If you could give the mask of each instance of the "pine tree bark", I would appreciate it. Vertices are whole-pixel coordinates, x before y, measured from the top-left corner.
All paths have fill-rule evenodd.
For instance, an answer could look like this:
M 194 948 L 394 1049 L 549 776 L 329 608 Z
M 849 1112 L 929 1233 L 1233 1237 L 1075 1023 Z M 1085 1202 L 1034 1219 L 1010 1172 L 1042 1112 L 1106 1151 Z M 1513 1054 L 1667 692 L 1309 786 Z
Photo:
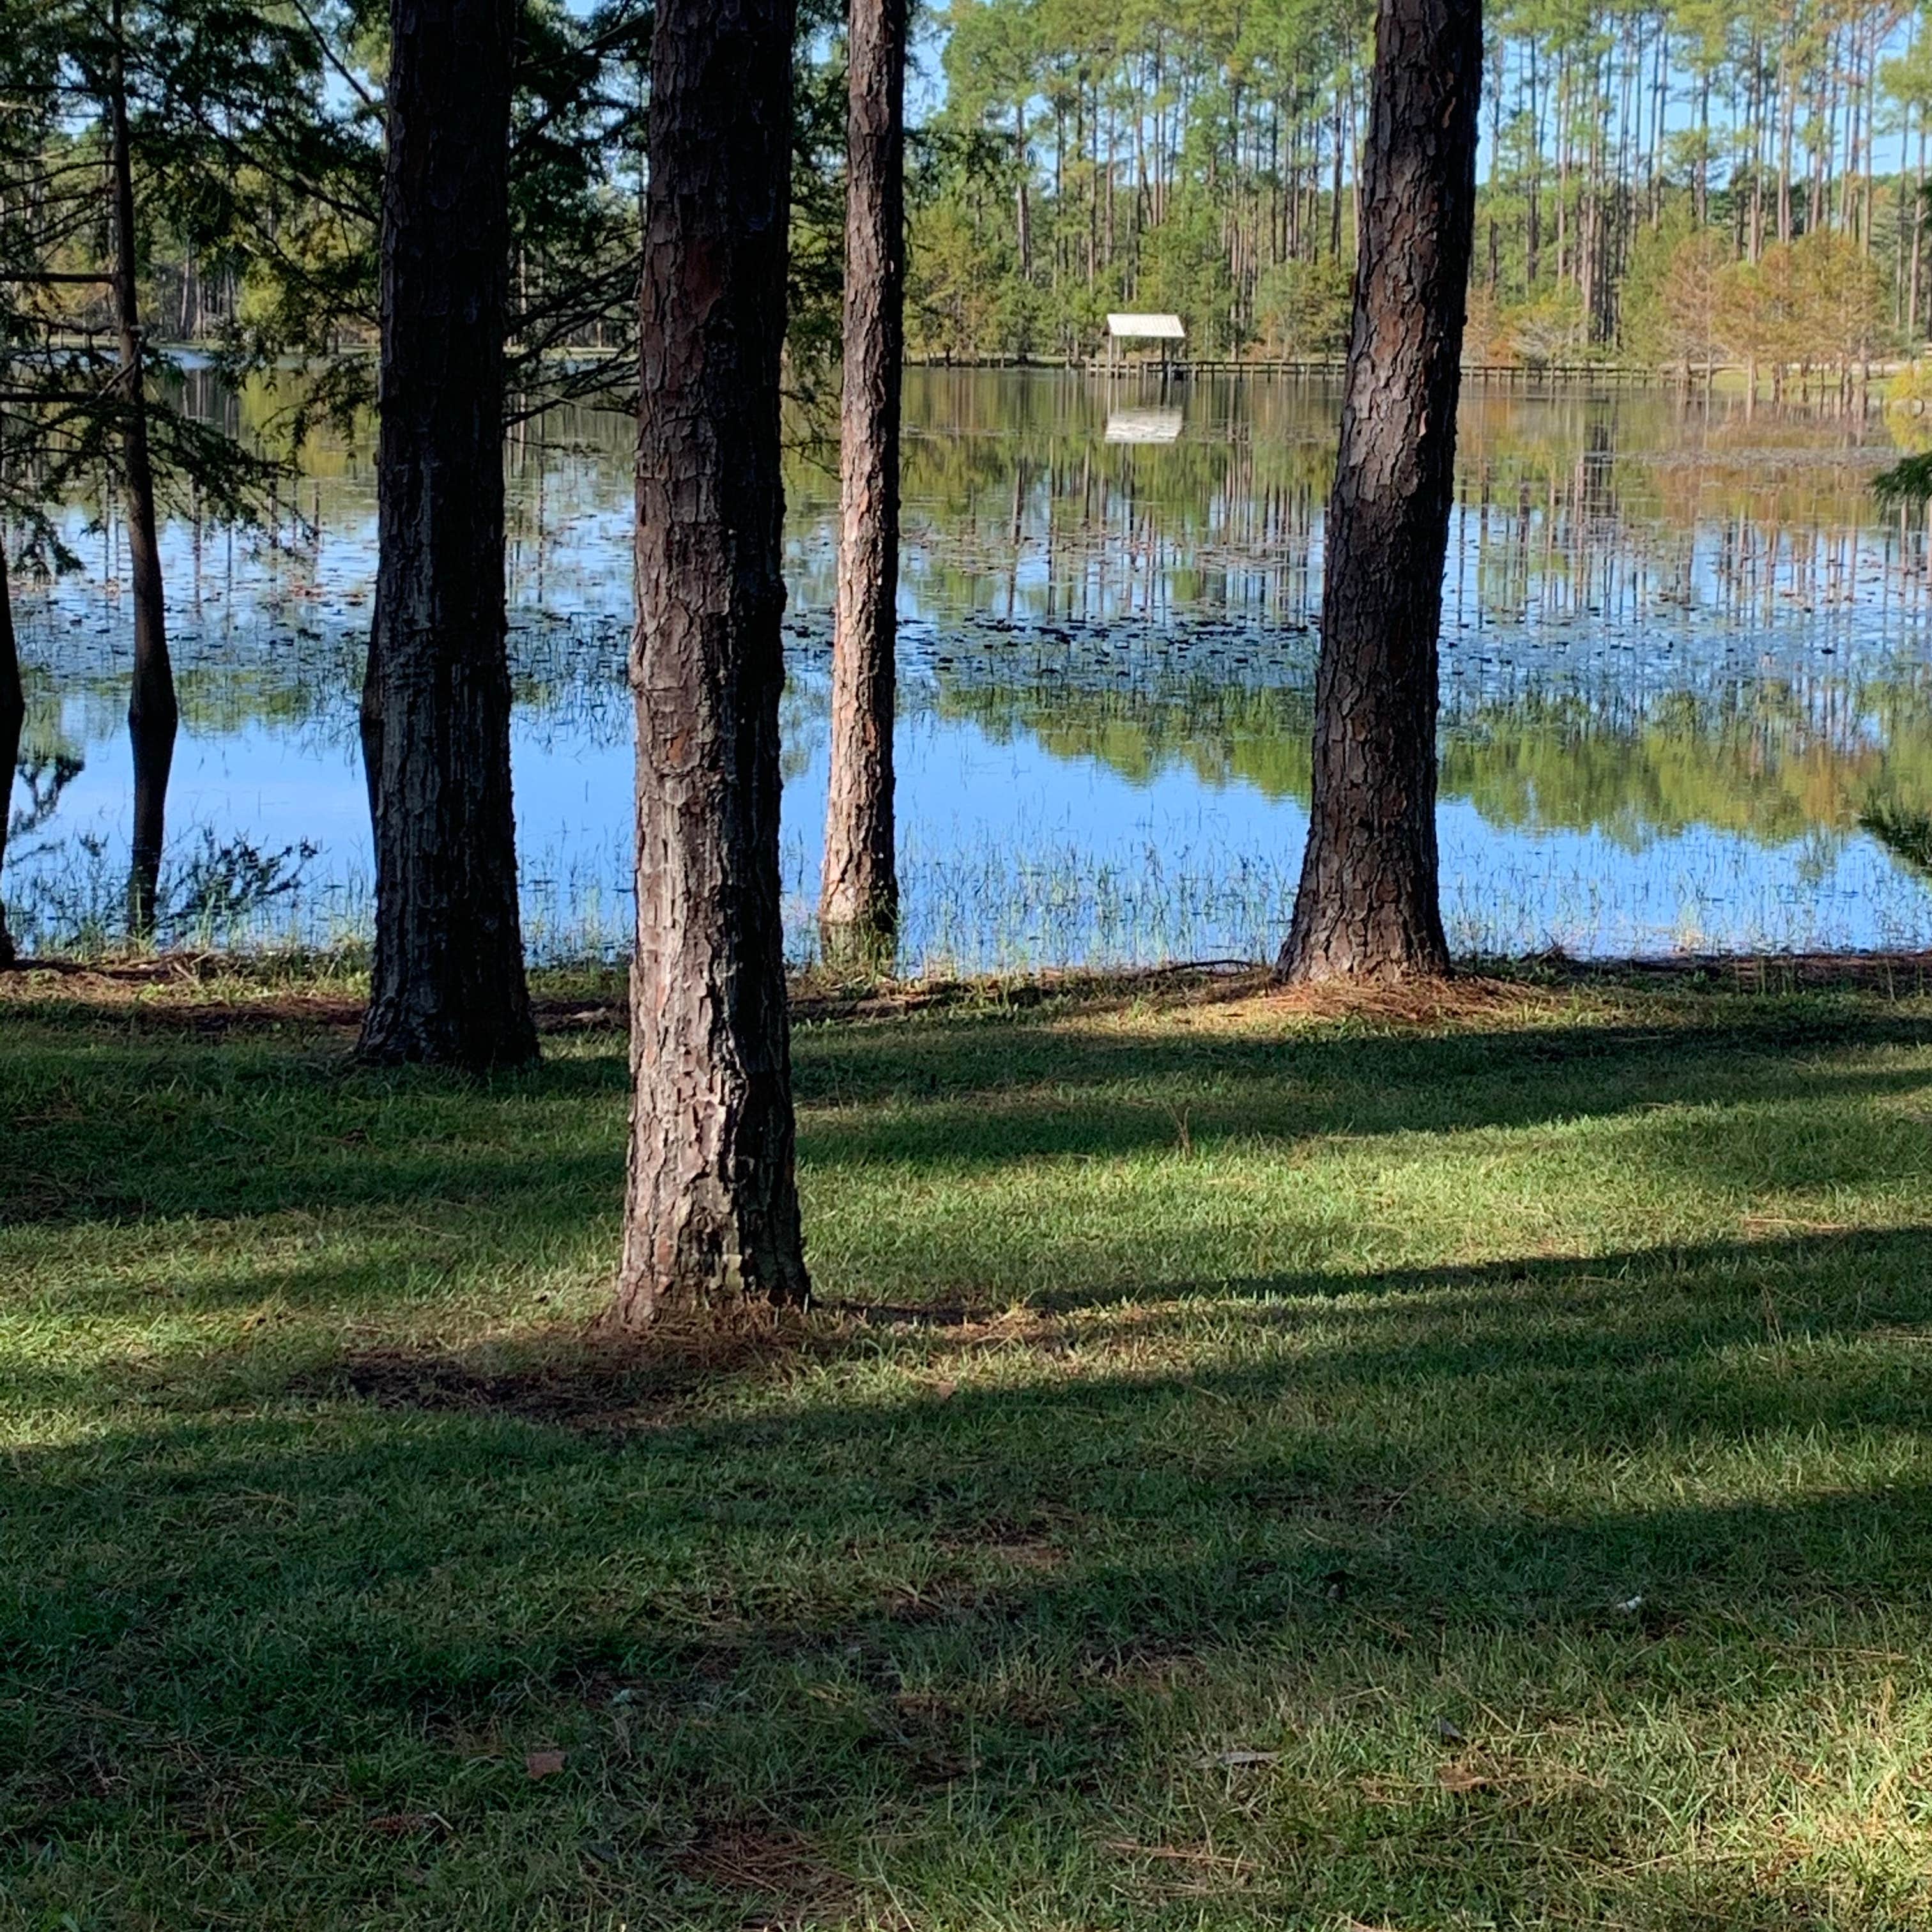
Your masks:
M 1328 514 L 1322 645 L 1317 667 L 1312 820 L 1290 933 L 1276 970 L 1289 980 L 1387 980 L 1446 972 L 1448 956 L 1440 915 L 1436 819 L 1438 632 L 1453 474 L 1461 347 L 1473 230 L 1482 29 L 1477 0 L 1383 0 L 1378 19 L 1360 249 L 1336 476 Z
M 371 992 L 358 1052 L 374 1063 L 427 1062 L 478 1069 L 530 1061 L 537 1053 L 520 939 L 511 778 L 503 545 L 503 359 L 508 241 L 508 160 L 514 0 L 393 0 L 382 230 L 378 578 L 363 704 L 363 733 L 374 824 L 376 904 Z
M 670 1308 L 730 1321 L 808 1296 L 798 1204 L 779 881 L 779 701 L 782 686 L 779 374 L 785 317 L 793 0 L 659 0 L 653 37 L 644 280 L 636 542 L 638 619 L 630 666 L 637 712 L 637 949 L 632 980 L 632 1111 L 625 1240 L 614 1316 L 635 1328 Z
M 25 722 L 25 695 L 10 603 L 10 590 L 4 548 L 0 548 L 0 885 L 4 885 L 4 859 L 10 813 L 11 791 Z M 12 965 L 16 958 L 16 950 L 6 923 L 4 896 L 0 894 L 0 969 Z
M 159 556 L 154 484 L 148 442 L 142 334 L 140 318 L 131 149 L 121 8 L 117 1 L 110 12 L 112 38 L 107 86 L 115 234 L 112 290 L 116 317 L 127 531 L 134 616 L 134 658 L 128 716 L 134 787 L 128 897 L 130 934 L 143 940 L 154 932 L 164 836 L 166 794 L 178 726 L 178 710 L 166 638 L 164 584 Z
M 820 910 L 821 944 L 829 961 L 874 968 L 890 964 L 898 920 L 893 765 L 904 272 L 903 98 L 908 0 L 851 0 L 848 39 L 848 204 L 845 241 L 841 452 L 841 530 L 832 668 L 830 786 Z

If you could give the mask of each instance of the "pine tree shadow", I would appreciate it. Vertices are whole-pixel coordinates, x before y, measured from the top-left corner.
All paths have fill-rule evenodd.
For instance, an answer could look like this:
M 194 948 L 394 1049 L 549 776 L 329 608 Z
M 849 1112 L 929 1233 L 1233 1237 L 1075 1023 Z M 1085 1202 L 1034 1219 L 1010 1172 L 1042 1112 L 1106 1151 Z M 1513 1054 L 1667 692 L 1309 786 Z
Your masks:
M 419 1869 L 458 1892 L 506 1861 L 517 1912 L 601 1910 L 721 1928 L 778 1904 L 829 1924 L 897 1907 L 919 1920 L 1010 1887 L 1067 1917 L 1125 1888 L 1153 1924 L 1169 1905 L 1314 1924 L 1360 1909 L 1406 1924 L 1447 1908 L 1532 1922 L 1568 1871 L 1596 1922 L 1688 1926 L 1718 1904 L 1747 1926 L 1831 1904 L 1832 1924 L 1885 1924 L 1849 1856 L 1779 1867 L 1760 1810 L 1839 1774 L 1866 1697 L 1912 1677 L 1932 1633 L 1932 1491 L 1909 1447 L 1932 1426 L 1932 1386 L 1910 1369 L 1932 1317 L 1923 1228 L 1856 1244 L 1804 1240 L 1258 1287 L 1300 1297 L 1238 1332 L 1194 1323 L 1191 1354 L 1167 1370 L 1144 1312 L 1076 1332 L 928 1330 L 890 1366 L 849 1333 L 788 1360 L 746 1359 L 644 1398 L 608 1350 L 454 1357 L 397 1377 L 356 1354 L 242 1410 L 214 1404 L 14 1454 L 4 1472 L 4 1754 L 10 1875 L 29 1901 L 154 1848 L 158 1820 L 182 1834 L 173 1880 L 209 1908 L 239 1897 L 230 1837 L 278 1844 L 276 1820 L 313 1821 L 266 1864 L 312 1923 L 376 1910 Z M 1662 1802 L 1694 1803 L 1766 1862 L 1712 1861 L 1658 1814 Z M 531 1751 L 562 1752 L 555 1796 L 524 1768 Z M 312 1862 L 335 1831 L 356 1846 L 340 1873 Z

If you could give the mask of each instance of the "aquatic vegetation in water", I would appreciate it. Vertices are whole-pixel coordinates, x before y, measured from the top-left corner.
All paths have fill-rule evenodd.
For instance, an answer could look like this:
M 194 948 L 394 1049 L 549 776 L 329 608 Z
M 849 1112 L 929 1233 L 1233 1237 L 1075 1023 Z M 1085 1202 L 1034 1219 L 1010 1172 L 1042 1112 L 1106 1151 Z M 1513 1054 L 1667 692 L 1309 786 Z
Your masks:
M 1932 925 L 1932 892 L 1866 817 L 1872 800 L 1932 813 L 1932 584 L 1923 530 L 1874 506 L 1882 427 L 1703 398 L 1548 387 L 1466 398 L 1444 601 L 1441 734 L 1444 912 L 1466 952 L 1902 944 Z M 1271 954 L 1286 921 L 1304 834 L 1334 397 L 1318 384 L 1263 381 L 1190 384 L 1173 442 L 1108 443 L 1106 388 L 1070 376 L 915 370 L 908 383 L 899 766 L 906 962 L 998 967 Z M 356 712 L 374 569 L 373 488 L 367 470 L 346 455 L 304 484 L 300 519 L 275 543 L 176 524 L 163 535 L 184 733 L 176 766 L 175 875 L 226 848 L 239 869 L 206 873 L 208 924 L 249 944 L 328 944 L 366 932 L 370 861 Z M 630 944 L 629 436 L 621 422 L 584 415 L 511 452 L 514 752 L 526 929 L 536 958 L 617 956 Z M 126 808 L 124 540 L 78 504 L 71 535 L 86 573 L 19 590 L 33 768 L 15 798 L 34 829 L 8 854 L 14 922 L 47 944 L 106 944 L 117 927 Z M 784 890 L 794 954 L 809 957 L 824 790 L 836 479 L 800 454 L 789 460 Z M 272 892 L 250 886 L 251 864 L 316 848 Z

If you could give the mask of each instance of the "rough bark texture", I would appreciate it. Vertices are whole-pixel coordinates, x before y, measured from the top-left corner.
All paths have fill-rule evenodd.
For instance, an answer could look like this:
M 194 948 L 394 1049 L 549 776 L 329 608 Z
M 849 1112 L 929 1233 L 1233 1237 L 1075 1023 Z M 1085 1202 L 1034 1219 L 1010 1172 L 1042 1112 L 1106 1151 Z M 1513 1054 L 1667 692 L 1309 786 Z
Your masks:
M 1477 0 L 1382 0 L 1378 18 L 1370 131 L 1364 161 L 1362 228 L 1336 482 L 1327 522 L 1322 638 L 1317 672 L 1311 824 L 1290 934 L 1277 969 L 1292 979 L 1385 979 L 1446 972 L 1448 957 L 1439 910 L 1436 815 L 1438 630 L 1453 472 L 1461 349 L 1472 233 L 1483 29 Z
M 904 265 L 903 95 L 908 0 L 850 0 L 848 44 L 848 164 L 843 325 L 840 544 L 832 674 L 830 789 L 820 916 L 825 956 L 837 963 L 883 966 L 890 961 L 898 914 L 895 844 L 893 742 L 899 505 L 899 445 Z
M 114 41 L 108 84 L 116 239 L 113 274 L 122 416 L 122 454 L 134 626 L 134 661 L 128 715 L 134 786 L 128 902 L 130 932 L 146 938 L 153 932 L 164 834 L 166 793 L 178 724 L 178 710 L 166 640 L 163 579 L 158 552 L 154 486 L 148 446 L 142 338 L 139 313 L 132 167 L 120 10 L 117 4 L 110 14 Z
M 511 784 L 503 553 L 503 343 L 508 259 L 508 154 L 514 0 L 393 0 L 382 238 L 381 412 L 378 458 L 380 562 L 362 716 L 374 835 L 376 898 L 371 996 L 358 1049 L 365 1059 L 484 1066 L 530 1060 L 537 1052 L 520 940 Z
M 670 1306 L 728 1318 L 807 1297 L 798 1203 L 779 886 L 779 710 L 782 670 L 779 374 L 785 308 L 792 0 L 660 0 L 654 31 L 644 279 L 636 545 L 638 620 L 630 664 L 637 710 L 637 949 L 632 986 L 632 1116 L 626 1232 L 616 1315 L 634 1327 Z
M 0 885 L 4 885 L 4 857 L 10 807 L 10 797 L 25 720 L 24 688 L 16 649 L 5 555 L 0 549 Z M 15 949 L 5 922 L 4 896 L 0 896 L 0 968 L 14 964 Z

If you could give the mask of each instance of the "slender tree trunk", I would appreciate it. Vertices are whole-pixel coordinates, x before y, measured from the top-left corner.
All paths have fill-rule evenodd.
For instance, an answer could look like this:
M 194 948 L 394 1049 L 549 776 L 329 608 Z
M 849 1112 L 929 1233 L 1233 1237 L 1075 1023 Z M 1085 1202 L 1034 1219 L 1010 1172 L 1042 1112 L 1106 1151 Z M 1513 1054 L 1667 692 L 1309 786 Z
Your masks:
M 537 1052 L 520 940 L 511 782 L 503 545 L 503 360 L 508 246 L 508 166 L 513 0 L 393 0 L 382 248 L 381 411 L 378 460 L 380 560 L 362 713 L 376 854 L 376 932 L 370 998 L 358 1050 L 367 1060 L 481 1066 L 530 1061 Z
M 1526 219 L 1525 298 L 1533 297 L 1540 275 L 1541 170 L 1543 143 L 1542 105 L 1538 88 L 1537 44 L 1533 35 L 1528 40 L 1528 89 L 1530 112 L 1529 178 Z
M 1861 190 L 1862 202 L 1860 225 L 1862 252 L 1868 256 L 1871 253 L 1875 219 L 1876 89 L 1879 47 L 1876 29 L 1868 30 L 1862 120 Z
M 1924 179 L 1927 138 L 1926 117 L 1922 110 L 1918 133 L 1917 158 L 1912 193 L 1911 255 L 1908 284 L 1907 334 L 1912 344 L 1918 342 L 1918 304 L 1921 286 Z
M 1699 129 L 1698 161 L 1694 185 L 1694 225 L 1701 230 L 1708 221 L 1708 191 L 1710 168 L 1710 124 L 1709 120 L 1710 75 L 1707 67 L 1700 70 L 1699 97 Z
M 131 151 L 120 8 L 117 0 L 111 11 L 112 41 L 108 83 L 116 238 L 113 270 L 130 573 L 134 606 L 134 659 L 128 718 L 134 785 L 128 904 L 130 934 L 142 940 L 153 934 L 164 836 L 166 791 L 178 726 L 178 710 L 166 640 L 164 586 L 158 549 L 154 484 L 148 446 L 142 335 L 140 320 Z
M 636 548 L 638 622 L 630 663 L 638 718 L 638 946 L 631 988 L 633 1102 L 624 1250 L 615 1313 L 627 1326 L 644 1326 L 664 1307 L 701 1308 L 727 1317 L 772 1304 L 802 1304 L 808 1293 L 797 1197 L 779 877 L 779 701 L 782 686 L 779 380 L 785 304 L 794 0 L 659 0 L 654 32 L 644 282 Z
M 1331 258 L 1339 260 L 1341 255 L 1342 210 L 1345 146 L 1343 94 L 1338 83 L 1334 104 L 1333 130 L 1334 140 L 1329 248 Z
M 830 788 L 820 917 L 824 951 L 834 962 L 877 966 L 890 963 L 897 922 L 893 750 L 898 526 L 898 468 L 904 280 L 903 96 L 908 0 L 851 0 L 849 32 L 848 201 L 845 244 L 841 458 L 841 530 L 832 670 Z
M 1478 101 L 1483 59 L 1480 8 L 1472 0 L 1382 0 L 1378 22 L 1354 307 L 1336 476 L 1328 518 L 1322 637 L 1317 670 L 1311 824 L 1291 931 L 1276 970 L 1290 980 L 1385 979 L 1445 972 L 1448 958 L 1439 909 L 1436 807 L 1438 632 L 1453 474 L 1460 355 L 1473 230 Z
M 1569 246 L 1569 166 L 1570 151 L 1569 68 L 1567 52 L 1559 58 L 1555 117 L 1558 184 L 1556 233 L 1556 280 L 1559 288 L 1570 277 L 1573 269 Z
M 1765 219 L 1763 148 L 1765 82 L 1760 43 L 1754 34 L 1750 46 L 1750 178 L 1749 260 L 1756 262 L 1762 253 Z
M 1016 173 L 1016 244 L 1021 280 L 1024 283 L 1030 280 L 1032 265 L 1031 220 L 1028 176 L 1030 171 L 1024 130 L 1023 104 L 1015 104 L 1013 118 L 1013 140 Z
M 1788 244 L 1792 238 L 1792 166 L 1795 129 L 1797 82 L 1795 66 L 1786 55 L 1780 55 L 1779 162 L 1777 210 L 1778 238 L 1780 244 Z
M 10 808 L 10 796 L 25 722 L 25 696 L 11 609 L 10 592 L 4 548 L 0 546 L 0 884 L 4 884 L 4 857 Z M 5 920 L 4 895 L 0 893 L 0 968 L 12 965 L 16 954 Z

